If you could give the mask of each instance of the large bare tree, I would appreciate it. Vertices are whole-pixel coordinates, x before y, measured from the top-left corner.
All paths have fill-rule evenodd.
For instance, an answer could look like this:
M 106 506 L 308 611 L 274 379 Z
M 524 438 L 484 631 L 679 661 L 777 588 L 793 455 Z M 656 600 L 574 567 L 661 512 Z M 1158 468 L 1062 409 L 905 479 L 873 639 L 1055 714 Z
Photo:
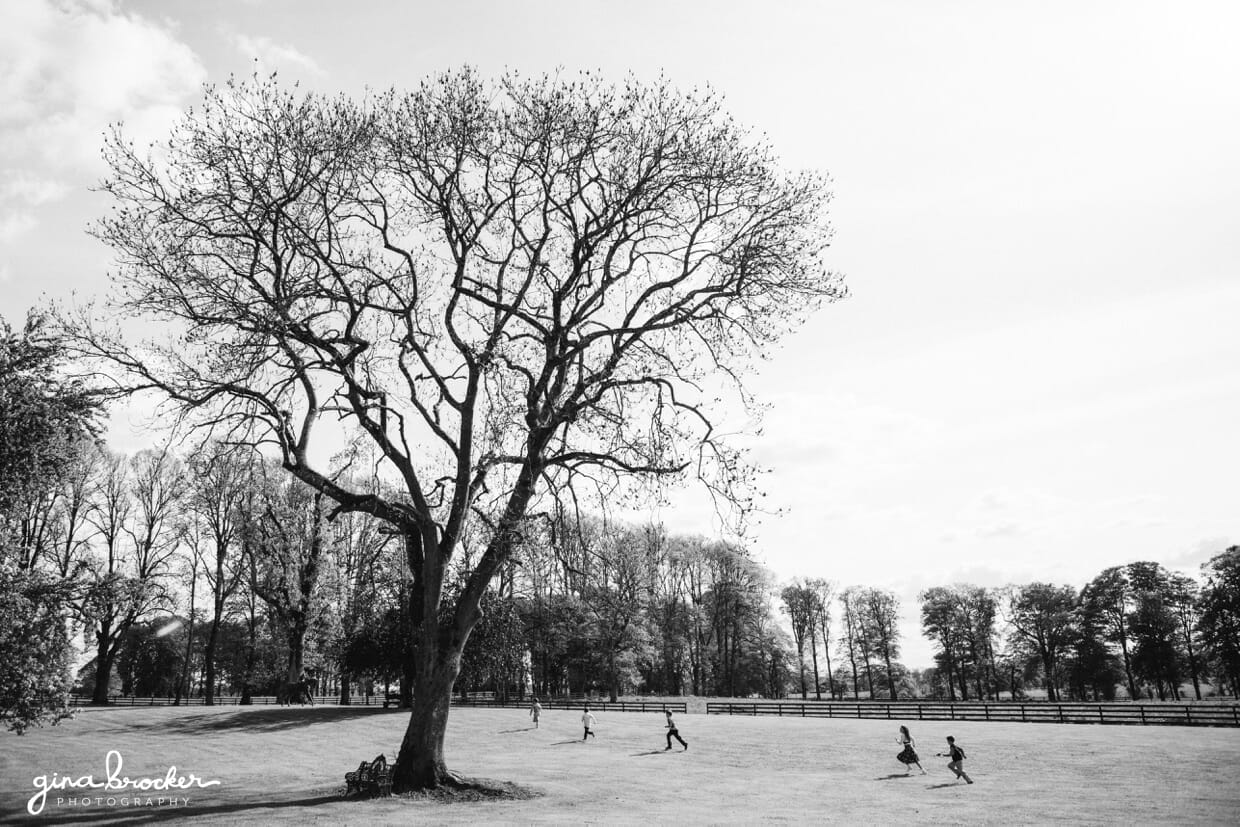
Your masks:
M 681 93 L 666 83 L 608 85 L 593 77 L 482 80 L 465 69 L 429 79 L 415 90 L 358 102 L 285 91 L 273 79 L 238 82 L 211 91 L 162 144 L 145 153 L 116 135 L 104 148 L 115 209 L 94 230 L 117 254 L 115 311 L 168 325 L 172 340 L 129 345 L 92 321 L 77 321 L 80 347 L 119 368 L 121 389 L 155 391 L 199 425 L 271 446 L 287 470 L 334 502 L 336 512 L 362 511 L 388 522 L 403 540 L 413 584 L 410 612 L 420 621 L 413 711 L 395 768 L 396 790 L 452 782 L 442 754 L 453 681 L 488 582 L 511 554 L 540 498 L 616 492 L 634 478 L 701 478 L 721 502 L 747 506 L 749 471 L 720 435 L 746 420 L 734 403 L 750 401 L 740 381 L 756 357 L 821 303 L 843 295 L 842 283 L 825 268 L 827 183 L 821 174 L 783 172 L 770 148 L 729 119 L 714 93 Z M 338 422 L 370 441 L 398 495 L 355 489 L 316 458 Z M 440 613 L 447 568 L 470 521 L 477 520 L 488 536 L 452 613 Z

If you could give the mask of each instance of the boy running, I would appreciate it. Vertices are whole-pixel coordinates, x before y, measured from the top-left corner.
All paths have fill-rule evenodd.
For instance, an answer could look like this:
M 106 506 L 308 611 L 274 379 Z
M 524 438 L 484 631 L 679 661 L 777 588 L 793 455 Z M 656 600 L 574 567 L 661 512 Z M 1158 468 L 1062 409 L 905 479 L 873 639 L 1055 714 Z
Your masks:
M 583 742 L 589 737 L 596 737 L 592 730 L 595 721 L 595 717 L 590 711 L 587 704 L 583 710 L 582 721 L 584 729 Z
M 957 779 L 963 778 L 969 784 L 973 783 L 963 768 L 963 762 L 966 756 L 963 750 L 955 744 L 955 739 L 951 736 L 947 736 L 947 740 L 949 751 L 947 754 L 941 753 L 935 754 L 939 757 L 951 757 L 948 768 L 956 774 Z
M 688 745 L 680 736 L 677 728 L 675 724 L 670 710 L 665 710 L 667 734 L 667 742 L 666 751 L 672 750 L 671 742 L 672 736 L 681 743 L 682 747 L 687 751 Z

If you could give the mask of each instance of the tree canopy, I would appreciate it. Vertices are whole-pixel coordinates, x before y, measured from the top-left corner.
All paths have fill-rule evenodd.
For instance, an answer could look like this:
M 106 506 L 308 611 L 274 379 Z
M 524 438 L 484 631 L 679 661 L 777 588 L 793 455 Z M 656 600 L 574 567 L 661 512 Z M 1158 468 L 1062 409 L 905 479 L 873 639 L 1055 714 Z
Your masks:
M 842 281 L 825 267 L 827 180 L 817 173 L 784 173 L 770 148 L 729 119 L 714 93 L 681 93 L 665 82 L 610 85 L 588 74 L 575 79 L 509 75 L 490 83 L 465 69 L 360 102 L 283 90 L 274 79 L 235 82 L 209 92 L 163 143 L 144 154 L 117 133 L 104 148 L 115 209 L 94 228 L 117 256 L 113 312 L 168 324 L 169 338 L 138 345 L 124 341 L 94 318 L 76 320 L 79 347 L 111 364 L 122 391 L 154 390 L 180 413 L 226 439 L 271 446 L 287 470 L 335 503 L 334 512 L 359 511 L 381 517 L 404 537 L 413 584 L 412 613 L 421 625 L 413 718 L 396 767 L 396 786 L 436 785 L 449 778 L 442 757 L 442 735 L 452 683 L 487 585 L 517 544 L 541 497 L 614 495 L 628 479 L 697 477 L 727 505 L 748 507 L 750 473 L 724 435 L 736 402 L 749 403 L 742 379 L 754 359 L 818 305 L 843 296 Z M 369 446 L 395 493 L 352 487 L 311 451 L 332 419 Z M 484 526 L 487 538 L 449 618 L 440 616 L 447 567 L 471 521 Z

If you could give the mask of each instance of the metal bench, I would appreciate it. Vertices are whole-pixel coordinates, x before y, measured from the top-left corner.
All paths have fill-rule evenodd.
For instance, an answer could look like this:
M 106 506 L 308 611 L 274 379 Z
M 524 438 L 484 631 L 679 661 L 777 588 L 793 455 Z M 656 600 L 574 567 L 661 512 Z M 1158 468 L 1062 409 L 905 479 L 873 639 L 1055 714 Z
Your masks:
M 364 791 L 373 796 L 391 794 L 393 766 L 388 764 L 386 757 L 382 754 L 369 762 L 363 761 L 359 764 L 358 769 L 345 774 L 346 796 L 355 791 L 360 794 Z

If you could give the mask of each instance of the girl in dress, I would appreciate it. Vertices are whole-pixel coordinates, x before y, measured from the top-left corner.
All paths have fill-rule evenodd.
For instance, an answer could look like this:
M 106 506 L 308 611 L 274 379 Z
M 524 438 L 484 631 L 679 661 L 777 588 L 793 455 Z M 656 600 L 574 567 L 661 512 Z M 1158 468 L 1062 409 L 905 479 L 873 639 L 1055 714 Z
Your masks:
M 906 774 L 911 774 L 911 765 L 916 764 L 922 775 L 926 773 L 919 762 L 919 758 L 915 750 L 915 743 L 911 736 L 907 727 L 902 725 L 899 729 L 900 734 L 897 740 L 903 748 L 897 756 L 897 760 L 906 765 Z

